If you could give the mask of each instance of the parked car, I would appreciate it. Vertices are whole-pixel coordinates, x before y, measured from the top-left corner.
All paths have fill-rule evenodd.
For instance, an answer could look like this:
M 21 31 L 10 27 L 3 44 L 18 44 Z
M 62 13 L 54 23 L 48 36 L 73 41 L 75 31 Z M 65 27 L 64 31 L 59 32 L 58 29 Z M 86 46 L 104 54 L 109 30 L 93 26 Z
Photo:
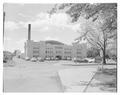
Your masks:
M 73 58 L 74 63 L 75 62 L 84 63 L 88 63 L 88 60 L 84 59 Z
M 79 61 L 78 59 L 78 62 L 83 63 L 88 63 L 88 60 L 84 59 L 80 59 Z
M 55 58 L 55 60 L 59 60 L 59 58 Z
M 40 57 L 38 57 L 37 60 L 41 62 L 42 62 L 44 61 L 45 60 Z
M 51 59 L 48 57 L 44 59 L 49 60 Z
M 77 58 L 74 57 L 72 60 L 72 61 L 77 62 Z
M 67 60 L 71 60 L 71 58 L 69 57 L 67 57 Z
M 28 57 L 25 58 L 26 62 L 27 61 L 31 59 Z
M 36 62 L 37 60 L 38 59 L 34 57 L 32 58 L 31 59 L 32 62 Z
M 54 57 L 51 57 L 51 60 L 54 60 Z
M 96 62 L 95 61 L 95 59 L 93 58 L 83 58 L 86 60 L 90 63 Z

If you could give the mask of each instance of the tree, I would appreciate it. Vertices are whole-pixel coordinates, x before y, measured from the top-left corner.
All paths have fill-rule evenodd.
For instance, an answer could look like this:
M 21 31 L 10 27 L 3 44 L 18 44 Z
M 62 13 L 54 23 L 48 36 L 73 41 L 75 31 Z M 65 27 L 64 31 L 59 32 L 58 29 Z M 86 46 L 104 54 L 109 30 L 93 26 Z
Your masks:
M 100 55 L 100 50 L 93 47 L 92 47 L 88 49 L 87 52 L 87 57 L 92 57 L 93 58 Z
M 20 50 L 14 50 L 13 55 L 16 56 L 20 56 L 21 52 Z
M 100 48 L 102 50 L 103 54 L 103 64 L 106 64 L 106 49 L 108 45 L 109 43 L 110 45 L 111 39 L 116 39 L 117 31 L 117 4 L 115 3 L 94 3 L 96 4 L 83 3 L 77 4 L 79 3 L 71 3 L 67 4 L 61 4 L 57 6 L 55 6 L 54 12 L 50 12 L 53 13 L 57 10 L 65 9 L 67 14 L 69 14 L 70 15 L 72 19 L 71 22 L 73 23 L 78 21 L 81 16 L 88 20 L 88 22 L 84 23 L 83 25 L 85 26 L 82 33 L 79 38 L 75 39 L 79 41 L 83 39 L 86 39 L 89 43 L 97 48 Z M 91 22 L 89 22 L 90 19 Z
M 7 51 L 3 51 L 3 61 L 5 64 L 8 60 L 12 60 L 13 56 L 13 54 L 11 52 Z
M 101 49 L 103 53 L 103 63 L 106 64 L 105 58 L 106 54 L 105 55 L 106 51 L 105 53 L 107 45 L 107 41 L 109 40 L 108 37 L 109 34 L 108 33 L 101 30 L 100 25 L 97 25 L 95 22 L 87 21 L 81 25 L 82 32 L 79 33 L 81 33 L 80 36 L 81 37 L 79 37 L 75 40 L 81 41 L 82 39 L 87 40 L 87 42 L 91 44 L 94 48 Z

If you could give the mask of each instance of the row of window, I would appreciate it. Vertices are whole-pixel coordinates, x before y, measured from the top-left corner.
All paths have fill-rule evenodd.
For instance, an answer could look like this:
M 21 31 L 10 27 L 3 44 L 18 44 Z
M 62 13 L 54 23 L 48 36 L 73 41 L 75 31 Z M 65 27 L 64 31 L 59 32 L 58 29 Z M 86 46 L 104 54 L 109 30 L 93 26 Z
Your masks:
M 47 55 L 44 57 L 49 58 L 53 58 L 54 56 Z
M 77 56 L 77 58 L 81 58 L 83 56 Z
M 34 50 L 33 53 L 38 53 L 39 55 L 39 51 Z
M 53 50 L 53 48 L 46 48 L 46 50 Z
M 44 51 L 47 53 L 53 53 L 53 51 Z
M 73 49 L 67 48 L 65 48 L 64 51 L 71 51 Z M 39 50 L 41 48 L 37 47 L 33 47 L 33 50 Z M 53 50 L 53 48 L 46 48 L 46 50 Z M 62 47 L 55 47 L 58 49 L 62 49 Z M 81 49 L 77 49 L 77 51 L 81 51 Z
M 33 55 L 33 57 L 39 57 L 39 55 Z
M 81 51 L 83 49 L 77 49 L 77 51 Z
M 63 52 L 59 51 L 56 51 L 56 54 L 61 54 Z
M 63 47 L 55 46 L 56 49 L 63 49 Z
M 73 56 L 64 56 L 64 58 L 71 58 Z
M 53 58 L 55 56 L 49 55 L 44 56 L 47 58 Z M 71 56 L 64 56 L 65 59 L 73 57 Z M 39 57 L 39 55 L 33 55 L 33 57 Z M 83 56 L 77 56 L 77 58 L 81 58 Z
M 73 49 L 68 48 L 64 48 L 65 51 L 71 51 Z
M 33 49 L 39 49 L 39 47 L 33 47 Z
M 63 52 L 67 54 L 71 54 L 73 52 Z
M 44 51 L 47 53 L 53 53 L 53 51 Z M 73 53 L 71 52 L 64 52 L 64 53 L 69 54 Z M 61 51 L 56 51 L 56 53 L 63 53 Z
M 33 50 L 33 53 L 38 54 L 39 54 L 39 50 Z M 64 54 L 71 54 L 73 53 L 69 51 L 65 51 Z M 53 54 L 53 51 L 45 51 L 46 55 L 47 53 L 50 54 L 48 53 L 52 54 L 51 53 Z M 56 51 L 56 54 L 61 54 L 63 52 L 61 51 Z M 82 52 L 80 51 L 78 52 L 77 50 L 76 54 L 82 54 Z
M 81 52 L 77 52 L 77 54 L 81 54 Z
M 38 50 L 34 50 L 33 53 L 35 53 L 39 54 L 39 51 Z M 46 55 L 48 53 L 53 53 L 53 51 L 45 51 Z M 56 54 L 61 54 L 63 52 L 60 51 L 56 51 Z M 66 54 L 71 54 L 73 52 L 64 52 Z M 81 52 L 77 52 L 77 54 L 81 54 Z

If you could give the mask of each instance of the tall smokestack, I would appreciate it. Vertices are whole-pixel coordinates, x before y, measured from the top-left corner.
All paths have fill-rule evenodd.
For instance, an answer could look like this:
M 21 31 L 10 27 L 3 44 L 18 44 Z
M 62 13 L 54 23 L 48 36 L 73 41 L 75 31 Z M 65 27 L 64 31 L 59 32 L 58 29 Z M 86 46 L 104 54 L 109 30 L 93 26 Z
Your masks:
M 28 40 L 31 40 L 31 24 L 28 24 Z

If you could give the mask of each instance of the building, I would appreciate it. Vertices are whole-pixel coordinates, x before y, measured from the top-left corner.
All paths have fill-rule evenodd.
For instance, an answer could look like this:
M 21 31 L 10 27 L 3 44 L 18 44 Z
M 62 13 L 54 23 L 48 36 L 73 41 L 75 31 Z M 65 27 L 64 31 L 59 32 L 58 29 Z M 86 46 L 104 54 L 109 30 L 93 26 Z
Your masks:
M 55 58 L 62 59 L 70 59 L 74 58 L 81 59 L 86 57 L 87 49 L 87 45 L 84 43 L 80 44 L 76 44 L 74 43 L 71 45 L 67 45 L 63 43 L 56 41 L 52 40 L 44 41 L 35 42 L 32 40 L 31 39 L 31 34 L 30 29 L 31 27 L 29 23 L 28 34 L 28 39 L 25 43 L 25 56 L 30 58 L 35 57 L 39 57 L 43 59 L 49 58 L 50 59 L 57 59 Z

